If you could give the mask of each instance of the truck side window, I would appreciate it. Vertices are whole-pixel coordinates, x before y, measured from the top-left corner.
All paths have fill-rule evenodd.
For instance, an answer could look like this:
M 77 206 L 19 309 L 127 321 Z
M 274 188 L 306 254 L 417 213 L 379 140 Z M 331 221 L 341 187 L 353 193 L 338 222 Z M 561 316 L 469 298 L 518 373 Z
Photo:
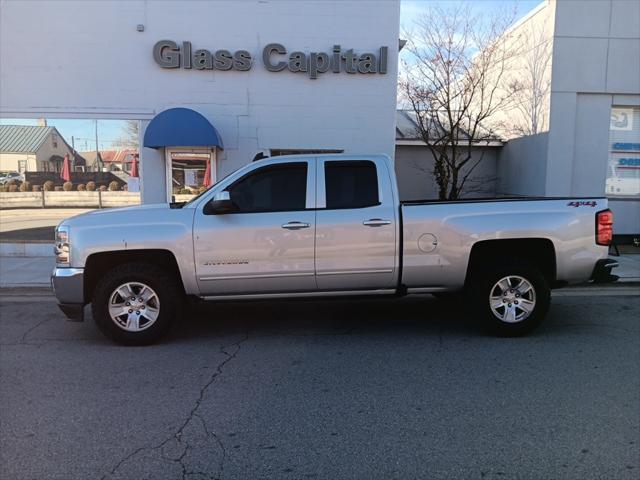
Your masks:
M 377 173 L 375 164 L 370 161 L 325 161 L 326 209 L 361 208 L 379 205 Z
M 237 213 L 266 212 L 304 210 L 306 205 L 307 167 L 306 161 L 297 163 L 277 164 L 257 169 L 237 181 L 228 188 L 231 199 L 238 208 Z

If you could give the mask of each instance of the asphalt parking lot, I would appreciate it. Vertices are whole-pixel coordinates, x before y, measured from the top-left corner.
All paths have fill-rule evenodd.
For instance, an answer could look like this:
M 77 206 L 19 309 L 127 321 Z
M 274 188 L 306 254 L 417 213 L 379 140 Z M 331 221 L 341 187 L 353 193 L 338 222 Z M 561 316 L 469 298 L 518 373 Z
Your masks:
M 4 479 L 304 479 L 637 479 L 640 475 L 640 296 L 630 288 L 618 287 L 595 295 L 589 290 L 554 297 L 548 321 L 533 335 L 515 340 L 486 337 L 456 306 L 425 297 L 394 300 L 209 304 L 195 309 L 166 342 L 150 347 L 130 348 L 115 346 L 102 337 L 91 322 L 67 323 L 56 309 L 52 296 L 16 292 L 0 295 L 0 416 L 0 477 Z

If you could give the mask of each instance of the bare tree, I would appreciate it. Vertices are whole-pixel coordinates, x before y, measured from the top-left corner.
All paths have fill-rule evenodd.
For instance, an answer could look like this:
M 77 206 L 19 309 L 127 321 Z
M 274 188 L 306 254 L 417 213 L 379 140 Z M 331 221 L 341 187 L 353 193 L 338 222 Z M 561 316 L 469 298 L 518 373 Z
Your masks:
M 546 24 L 525 26 L 517 39 L 523 50 L 519 55 L 521 65 L 513 73 L 509 87 L 514 94 L 514 100 L 513 105 L 515 113 L 512 117 L 512 121 L 507 130 L 510 134 L 515 136 L 532 135 L 548 130 L 548 123 L 551 81 L 552 45 L 552 37 L 550 33 L 550 25 Z
M 487 19 L 474 16 L 468 5 L 455 4 L 451 7 L 431 6 L 416 23 L 413 32 L 406 32 L 409 57 L 403 64 L 403 77 L 400 83 L 402 99 L 412 112 L 417 126 L 417 134 L 426 145 L 434 160 L 432 173 L 437 184 L 440 199 L 459 199 L 467 186 L 471 175 L 484 156 L 474 159 L 472 153 L 475 147 L 496 140 L 497 134 L 490 126 L 490 119 L 498 112 L 508 107 L 517 91 L 500 87 L 502 78 L 508 70 L 514 53 L 506 41 L 504 34 L 513 19 L 513 15 L 502 15 Z
M 137 149 L 139 146 L 139 120 L 125 120 L 122 128 L 122 132 L 121 136 L 114 141 L 114 145 L 124 148 L 128 148 Z

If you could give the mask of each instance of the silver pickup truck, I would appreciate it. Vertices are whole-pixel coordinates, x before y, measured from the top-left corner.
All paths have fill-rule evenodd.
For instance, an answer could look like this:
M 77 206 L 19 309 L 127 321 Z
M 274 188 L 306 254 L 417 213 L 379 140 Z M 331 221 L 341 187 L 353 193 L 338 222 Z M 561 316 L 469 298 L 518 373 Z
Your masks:
M 400 202 L 392 162 L 385 155 L 319 155 L 268 158 L 242 167 L 190 202 L 181 204 L 156 204 L 92 212 L 62 221 L 56 231 L 56 265 L 51 281 L 61 309 L 72 320 L 82 320 L 85 305 L 91 302 L 93 317 L 101 331 L 120 344 L 146 344 L 159 339 L 179 317 L 184 298 L 197 297 L 206 300 L 236 300 L 343 296 L 463 293 L 474 314 L 497 335 L 522 335 L 537 326 L 547 314 L 551 289 L 578 282 L 616 280 L 609 272 L 617 263 L 607 258 L 614 219 L 605 198 L 505 198 L 449 202 L 429 201 Z

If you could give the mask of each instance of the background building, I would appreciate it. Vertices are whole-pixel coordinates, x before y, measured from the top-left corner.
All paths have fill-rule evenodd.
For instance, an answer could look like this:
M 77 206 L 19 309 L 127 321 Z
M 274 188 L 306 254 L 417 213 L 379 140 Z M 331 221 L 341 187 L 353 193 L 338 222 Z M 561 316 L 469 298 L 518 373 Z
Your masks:
M 64 156 L 68 154 L 70 159 L 74 158 L 72 149 L 54 127 L 40 126 L 0 125 L 0 171 L 10 171 L 23 173 L 36 171 L 55 172 L 60 172 Z M 81 159 L 77 159 L 79 163 L 83 163 Z
M 640 237 L 640 2 L 636 0 L 545 0 L 505 32 L 503 39 L 510 56 L 508 71 L 496 82 L 502 91 L 518 86 L 511 105 L 491 117 L 487 125 L 497 132 L 501 141 L 475 147 L 474 156 L 483 155 L 483 160 L 474 174 L 475 183 L 484 188 L 468 190 L 464 196 L 502 195 L 551 196 L 607 196 L 615 217 L 615 234 Z M 399 112 L 396 133 L 396 167 L 402 198 L 438 198 L 432 177 L 433 158 L 426 146 L 419 138 L 409 112 Z
M 7 118 L 139 119 L 141 183 L 143 202 L 164 202 L 187 181 L 202 181 L 206 163 L 210 162 L 213 181 L 250 161 L 259 151 L 268 154 L 314 151 L 381 152 L 394 156 L 394 140 L 399 18 L 399 0 L 371 2 L 280 1 L 148 2 L 143 0 L 90 2 L 28 1 L 1 3 L 0 28 L 0 116 Z M 176 42 L 155 49 L 160 41 Z M 268 44 L 277 44 L 265 53 Z
M 419 135 L 413 111 L 407 110 L 398 110 L 396 120 L 395 170 L 399 186 L 399 192 L 401 200 L 438 199 L 437 185 L 433 177 L 433 157 Z M 491 197 L 496 195 L 497 181 L 498 157 L 504 142 L 499 139 L 488 142 L 477 142 L 472 149 L 470 166 L 480 159 L 466 187 L 464 197 Z M 462 174 L 466 173 L 468 169 L 463 169 Z
M 548 40 L 541 37 L 537 41 L 550 42 L 551 62 L 546 68 L 551 71 L 548 99 L 542 105 L 543 118 L 548 124 L 548 131 L 509 140 L 500 153 L 498 164 L 499 192 L 514 194 L 560 196 L 582 196 L 607 195 L 615 215 L 615 234 L 640 235 L 640 2 L 633 0 L 593 0 L 586 2 L 558 0 L 544 2 L 515 28 L 525 31 L 542 18 L 552 20 Z M 518 117 L 515 109 L 507 114 L 515 121 Z

